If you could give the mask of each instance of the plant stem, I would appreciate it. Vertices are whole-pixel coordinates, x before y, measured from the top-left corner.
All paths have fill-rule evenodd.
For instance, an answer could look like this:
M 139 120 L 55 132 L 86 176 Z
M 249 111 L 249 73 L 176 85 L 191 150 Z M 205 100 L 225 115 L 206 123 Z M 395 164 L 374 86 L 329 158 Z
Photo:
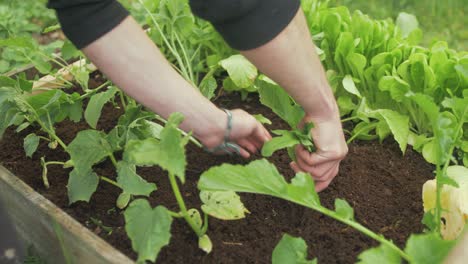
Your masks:
M 353 120 L 358 119 L 360 118 L 357 116 L 350 116 L 352 117 L 345 118 L 341 120 L 342 123 Z
M 181 212 L 176 212 L 169 210 L 168 211 L 169 213 L 172 217 L 177 218 L 183 218 L 183 216 Z
M 109 153 L 109 155 L 108 155 L 111 161 L 115 167 L 116 168 L 117 168 L 117 164 L 118 164 L 114 155 L 112 154 L 114 153 Z
M 347 225 L 352 227 L 357 230 L 371 238 L 387 246 L 393 250 L 397 252 L 406 260 L 410 263 L 414 263 L 411 257 L 392 242 L 379 235 L 375 233 L 371 230 L 363 226 L 357 222 L 353 220 L 344 218 L 339 215 L 335 212 L 331 210 L 321 206 L 312 205 L 308 204 L 301 204 L 301 205 L 305 206 L 321 213 L 341 222 Z
M 65 165 L 65 162 L 55 161 L 48 161 L 50 162 L 45 162 L 45 165 Z
M 436 222 L 436 232 L 440 232 L 441 226 L 441 215 L 442 211 L 441 198 L 441 193 L 443 185 L 440 178 L 445 175 L 451 160 L 449 157 L 441 169 L 441 164 L 436 164 L 436 206 L 434 215 Z M 454 138 L 456 142 L 462 129 L 464 123 L 463 121 L 468 110 L 468 107 L 466 107 L 460 119 L 458 126 L 457 126 Z M 451 157 L 456 145 L 452 144 L 448 153 Z M 445 154 L 440 152 L 439 155 Z M 437 135 L 436 138 L 440 138 Z
M 181 211 L 180 213 L 192 229 L 197 235 L 199 237 L 203 236 L 204 234 L 200 228 L 195 224 L 193 220 L 188 214 L 186 206 L 182 196 L 174 174 L 169 172 L 169 178 L 172 189 L 178 204 Z
M 100 179 L 113 185 L 121 189 L 123 188 L 116 182 L 115 181 L 108 178 L 104 176 L 99 176 Z

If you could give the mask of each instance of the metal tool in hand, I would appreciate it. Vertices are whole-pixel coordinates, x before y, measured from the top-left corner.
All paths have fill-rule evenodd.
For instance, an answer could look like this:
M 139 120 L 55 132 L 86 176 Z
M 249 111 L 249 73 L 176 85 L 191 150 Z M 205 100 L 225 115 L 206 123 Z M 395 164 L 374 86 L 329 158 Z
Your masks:
M 224 139 L 223 143 L 213 148 L 207 149 L 209 148 L 205 148 L 205 150 L 212 153 L 216 153 L 223 152 L 230 155 L 236 154 L 240 155 L 240 146 L 233 142 L 229 141 L 229 139 L 232 129 L 232 116 L 233 118 L 231 111 L 228 110 L 223 108 L 222 110 L 227 114 L 227 128 L 225 132 Z

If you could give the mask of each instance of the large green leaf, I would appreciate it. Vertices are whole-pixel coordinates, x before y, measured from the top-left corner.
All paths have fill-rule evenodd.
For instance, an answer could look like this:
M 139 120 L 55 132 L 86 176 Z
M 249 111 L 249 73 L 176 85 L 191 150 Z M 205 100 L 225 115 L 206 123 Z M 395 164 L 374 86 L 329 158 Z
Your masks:
M 107 156 L 111 154 L 111 149 L 109 144 L 107 141 L 104 133 L 94 130 L 85 130 L 79 132 L 73 141 L 68 146 L 67 150 L 70 155 L 73 162 L 75 168 L 81 171 L 87 171 L 95 164 L 99 162 Z
M 262 104 L 267 106 L 271 109 L 280 117 L 290 125 L 290 127 L 295 128 L 303 117 L 304 113 L 303 109 L 293 101 L 284 89 L 268 80 L 269 79 L 265 79 L 258 82 L 260 88 L 259 92 L 260 96 L 260 100 Z
M 86 122 L 93 128 L 96 128 L 97 123 L 101 115 L 101 112 L 104 105 L 110 100 L 114 97 L 117 91 L 117 88 L 113 86 L 106 91 L 104 92 L 93 95 L 90 100 L 84 114 Z
M 143 199 L 137 199 L 131 203 L 124 213 L 125 221 L 125 229 L 132 242 L 132 247 L 138 254 L 138 262 L 144 263 L 146 261 L 155 261 L 162 247 L 168 245 L 171 237 L 170 231 L 172 222 L 172 218 L 166 208 L 162 206 L 158 206 L 153 209 L 147 201 Z
M 443 263 L 443 261 L 449 252 L 456 243 L 456 241 L 443 240 L 438 234 L 434 233 L 429 233 L 427 234 L 415 235 L 411 235 L 407 242 L 406 246 L 405 251 L 413 260 L 415 264 L 438 263 Z
M 68 185 L 67 183 L 69 203 L 71 204 L 77 201 L 84 201 L 89 202 L 92 195 L 96 190 L 99 182 L 99 178 L 90 168 L 86 170 L 80 170 L 76 168 L 72 170 L 69 176 Z
M 264 159 L 254 161 L 245 166 L 239 165 L 223 164 L 223 165 L 211 168 L 202 174 L 198 183 L 199 190 L 222 191 L 230 191 L 254 193 L 269 195 L 281 198 L 303 205 L 310 206 L 319 205 L 320 203 L 318 195 L 315 191 L 315 186 L 310 174 L 298 173 L 289 184 L 278 171 L 275 166 Z
M 219 63 L 228 73 L 231 79 L 236 86 L 242 88 L 247 88 L 251 86 L 254 82 L 257 76 L 257 71 L 256 67 L 243 56 L 238 54 L 237 55 L 233 55 L 228 58 L 221 61 Z
M 244 205 L 241 201 L 239 196 L 235 192 L 231 191 L 200 191 L 200 198 L 203 203 L 201 207 L 204 213 L 208 214 L 216 218 L 224 220 L 232 220 L 241 219 L 245 217 L 245 213 L 248 212 Z
M 298 237 L 294 237 L 287 234 L 284 234 L 282 238 L 275 248 L 272 254 L 272 264 L 317 264 L 317 259 L 311 260 L 307 260 L 307 244 L 302 238 Z
M 359 262 L 356 263 L 359 264 L 373 264 L 377 263 L 382 264 L 399 264 L 401 263 L 401 259 L 399 253 L 387 246 L 383 244 L 381 244 L 381 245 L 377 247 L 371 248 L 359 254 L 358 258 Z
M 148 196 L 156 189 L 156 185 L 153 183 L 149 183 L 137 174 L 135 165 L 129 163 L 124 161 L 120 161 L 117 165 L 117 175 L 118 173 L 117 181 L 120 186 L 123 190 L 123 192 L 128 194 L 135 195 L 141 195 Z
M 182 114 L 176 113 L 171 115 L 164 129 L 161 131 L 160 140 L 149 138 L 142 140 L 133 140 L 128 143 L 124 155 L 125 159 L 137 165 L 144 165 L 148 166 L 157 165 L 179 177 L 183 183 L 185 179 L 186 156 L 184 146 L 188 142 L 181 137 L 181 132 L 177 129 L 177 125 L 181 123 L 183 119 Z

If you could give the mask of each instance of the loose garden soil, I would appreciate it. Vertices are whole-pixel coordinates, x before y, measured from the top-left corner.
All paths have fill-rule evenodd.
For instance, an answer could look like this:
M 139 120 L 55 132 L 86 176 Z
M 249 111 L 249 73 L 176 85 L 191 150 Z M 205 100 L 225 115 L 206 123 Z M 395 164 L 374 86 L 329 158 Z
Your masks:
M 208 233 L 214 244 L 212 253 L 207 255 L 198 249 L 196 236 L 182 219 L 175 219 L 172 226 L 172 236 L 170 244 L 161 250 L 157 263 L 271 263 L 271 253 L 284 233 L 304 238 L 309 246 L 309 257 L 318 257 L 319 263 L 354 263 L 359 253 L 366 249 L 377 245 L 375 241 L 336 221 L 306 208 L 276 198 L 250 194 L 241 194 L 242 200 L 251 213 L 244 219 L 235 221 L 223 221 L 210 218 Z M 339 174 L 328 188 L 320 194 L 321 202 L 331 209 L 335 198 L 344 198 L 354 207 L 356 219 L 364 225 L 392 240 L 402 248 L 410 234 L 423 231 L 421 221 L 423 214 L 421 196 L 422 183 L 433 177 L 431 165 L 427 164 L 421 156 L 410 148 L 402 155 L 397 143 L 388 138 L 384 143 L 356 141 L 349 145 L 349 154 L 341 164 Z M 101 182 L 90 203 L 79 202 L 72 205 L 68 204 L 66 184 L 70 170 L 53 165 L 49 166 L 50 189 L 45 189 L 42 182 L 40 158 L 45 156 L 47 161 L 68 161 L 68 155 L 59 149 L 51 150 L 43 140 L 32 159 L 26 157 L 23 148 L 23 138 L 34 130 L 24 131 L 18 134 L 9 128 L 0 144 L 0 163 L 94 232 L 132 258 L 137 259 L 124 230 L 124 218 L 121 210 L 115 209 L 115 202 L 120 192 L 115 186 Z M 196 186 L 199 175 L 210 167 L 224 163 L 243 164 L 250 162 L 237 157 L 213 156 L 190 144 L 187 148 L 188 165 L 186 183 L 180 188 L 189 207 L 200 208 L 200 203 Z M 143 177 L 157 184 L 158 190 L 151 195 L 150 200 L 153 206 L 161 204 L 173 210 L 178 209 L 165 172 L 157 168 L 139 168 L 138 173 Z M 254 95 L 243 102 L 237 95 L 221 95 L 214 103 L 227 108 L 242 108 L 253 114 L 261 113 L 273 122 L 269 129 L 287 128 L 285 124 L 268 109 L 260 104 Z M 89 129 L 85 122 L 76 123 L 65 121 L 57 125 L 57 134 L 68 144 L 80 130 Z M 123 111 L 110 103 L 105 107 L 97 129 L 108 131 L 114 126 Z M 290 159 L 285 151 L 281 151 L 269 158 L 288 179 L 294 175 L 289 166 Z M 115 171 L 110 161 L 95 166 L 95 171 L 100 175 L 115 178 Z M 103 222 L 100 227 L 92 218 Z M 112 228 L 111 234 L 103 226 Z M 251 159 L 261 158 L 256 156 Z

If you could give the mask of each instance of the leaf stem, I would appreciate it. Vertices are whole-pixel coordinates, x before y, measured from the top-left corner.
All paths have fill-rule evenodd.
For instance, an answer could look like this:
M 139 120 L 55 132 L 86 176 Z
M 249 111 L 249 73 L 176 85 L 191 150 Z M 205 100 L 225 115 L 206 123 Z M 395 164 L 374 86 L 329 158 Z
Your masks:
M 352 227 L 357 230 L 371 238 L 387 246 L 393 250 L 397 252 L 406 260 L 410 263 L 414 263 L 411 257 L 392 242 L 386 239 L 381 235 L 379 235 L 355 221 L 348 219 L 342 217 L 335 212 L 331 210 L 319 205 L 319 206 L 307 204 L 302 204 L 302 205 L 317 211 L 332 218 Z
M 183 218 L 183 216 L 181 212 L 176 212 L 169 210 L 168 211 L 169 213 L 172 217 L 177 218 Z
M 180 213 L 192 229 L 197 235 L 199 237 L 203 236 L 204 235 L 203 230 L 198 227 L 194 222 L 193 220 L 188 214 L 186 206 L 182 196 L 174 174 L 169 172 L 169 178 L 172 189 L 178 204 L 181 211 Z
M 359 119 L 359 117 L 357 116 L 352 116 L 347 118 L 341 119 L 342 124 L 343 123 L 349 121 L 356 120 L 354 119 Z
M 104 176 L 99 176 L 100 179 L 113 185 L 121 189 L 123 188 L 118 184 L 118 183 L 111 179 Z

